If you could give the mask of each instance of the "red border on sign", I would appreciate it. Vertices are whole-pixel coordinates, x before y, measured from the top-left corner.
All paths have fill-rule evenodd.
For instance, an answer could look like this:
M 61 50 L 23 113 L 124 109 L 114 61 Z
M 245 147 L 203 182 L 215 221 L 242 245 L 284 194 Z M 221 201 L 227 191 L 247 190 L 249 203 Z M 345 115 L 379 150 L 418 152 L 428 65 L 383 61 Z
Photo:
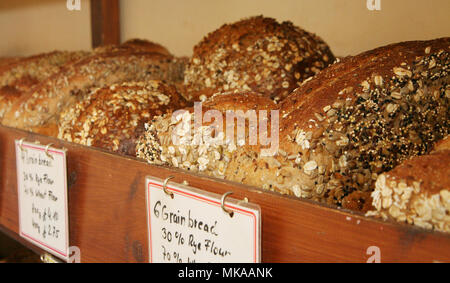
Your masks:
M 66 250 L 66 253 L 65 253 L 38 240 L 22 232 L 20 221 L 21 222 L 20 195 L 18 191 L 18 205 L 19 225 L 19 229 L 20 235 L 39 245 L 52 251 L 57 253 L 67 259 L 68 255 Z M 67 206 L 67 187 L 66 174 L 64 174 L 64 181 L 65 211 L 69 212 L 68 211 Z M 30 145 L 23 144 L 22 147 L 27 148 L 35 149 L 36 150 L 45 151 L 45 148 L 37 147 Z M 48 149 L 47 152 L 49 152 L 62 155 L 64 157 L 65 156 L 64 152 L 57 151 Z M 65 245 L 68 249 L 68 237 L 67 235 L 68 231 L 68 227 L 66 227 L 66 241 Z M 16 141 L 16 152 L 21 151 L 20 146 Z M 67 217 L 69 213 L 65 213 L 65 217 L 66 225 L 67 226 L 68 221 Z M 67 159 L 63 158 L 64 167 L 67 168 L 66 164 L 66 160 Z M 18 181 L 19 186 L 20 178 L 17 174 Z M 16 159 L 19 158 L 16 153 Z
M 230 205 L 226 204 L 225 203 L 225 207 L 229 208 L 238 213 L 244 215 L 253 217 L 254 227 L 254 263 L 257 263 L 257 230 L 256 216 L 254 212 L 250 211 Z M 147 204 L 148 216 L 147 214 L 148 222 L 149 238 L 150 260 L 151 264 L 153 262 L 151 228 L 151 221 L 150 217 L 151 215 L 150 210 L 151 212 L 150 205 L 150 185 L 152 185 L 156 188 L 162 189 L 162 184 L 152 183 L 154 182 L 148 182 L 147 195 Z M 204 202 L 205 203 L 217 206 L 221 206 L 221 203 L 218 201 L 187 192 L 181 191 L 168 185 L 165 186 L 173 193 L 184 195 L 186 197 Z

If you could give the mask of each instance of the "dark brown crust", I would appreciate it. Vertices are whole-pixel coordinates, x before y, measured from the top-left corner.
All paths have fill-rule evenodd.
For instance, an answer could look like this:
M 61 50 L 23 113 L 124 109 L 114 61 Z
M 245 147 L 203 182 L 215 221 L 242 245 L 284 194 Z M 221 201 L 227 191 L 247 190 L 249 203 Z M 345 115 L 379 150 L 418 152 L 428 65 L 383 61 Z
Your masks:
M 145 83 L 143 82 L 124 83 L 120 85 L 113 85 L 99 89 L 72 106 L 61 114 L 58 137 L 67 140 L 86 145 L 97 147 L 127 155 L 135 155 L 135 140 L 143 131 L 143 125 L 157 115 L 162 115 L 169 110 L 186 108 L 186 101 L 176 92 L 175 88 L 158 81 L 149 81 Z
M 405 161 L 386 174 L 387 179 L 404 180 L 408 186 L 413 186 L 414 182 L 420 182 L 421 193 L 429 196 L 438 193 L 442 190 L 450 190 L 450 150 L 442 150 L 431 154 L 415 157 Z
M 157 53 L 166 56 L 172 56 L 168 49 L 161 45 L 160 44 L 143 39 L 130 39 L 119 45 L 107 45 L 98 47 L 93 50 L 96 53 L 107 53 L 121 51 L 140 51 L 144 52 Z
M 71 62 L 73 62 L 82 58 L 88 56 L 89 52 L 76 52 L 54 51 L 55 52 L 45 53 L 23 58 L 19 58 L 8 64 L 0 65 L 0 123 L 4 114 L 4 113 L 8 111 L 12 104 L 19 99 L 22 95 L 30 90 L 48 77 L 59 72 L 62 66 Z
M 185 73 L 185 81 L 190 99 L 198 100 L 202 95 L 208 97 L 215 93 L 234 89 L 251 90 L 265 95 L 275 100 L 279 100 L 286 96 L 296 87 L 298 83 L 313 75 L 334 61 L 334 57 L 329 48 L 320 38 L 295 26 L 290 22 L 278 23 L 275 19 L 259 16 L 246 19 L 230 24 L 226 24 L 208 35 L 194 47 L 194 53 Z

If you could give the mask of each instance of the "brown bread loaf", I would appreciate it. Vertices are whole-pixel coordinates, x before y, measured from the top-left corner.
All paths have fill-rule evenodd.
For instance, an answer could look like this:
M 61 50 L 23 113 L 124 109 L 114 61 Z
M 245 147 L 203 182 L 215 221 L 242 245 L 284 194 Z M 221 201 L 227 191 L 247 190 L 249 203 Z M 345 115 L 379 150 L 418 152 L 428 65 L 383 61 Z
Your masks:
M 133 82 L 113 85 L 98 89 L 61 113 L 59 121 L 59 129 L 58 138 L 85 145 L 102 148 L 111 151 L 134 156 L 136 147 L 135 140 L 143 131 L 143 125 L 157 115 L 161 115 L 172 109 L 180 109 L 186 107 L 186 102 L 176 91 L 174 87 L 169 86 L 159 81 L 150 81 L 146 82 Z
M 415 157 L 404 162 L 390 171 L 379 176 L 375 184 L 375 189 L 372 193 L 374 209 L 366 213 L 367 216 L 376 216 L 385 219 L 393 219 L 399 222 L 411 224 L 424 228 L 447 232 L 450 232 L 450 150 L 441 150 L 431 154 Z
M 84 57 L 88 56 L 89 52 L 77 52 L 55 51 L 54 52 L 46 53 L 23 58 L 18 58 L 8 63 L 9 64 L 0 65 L 0 123 L 5 113 L 10 109 L 11 105 L 21 97 L 25 93 L 53 74 L 57 73 L 64 64 L 75 61 Z
M 270 110 L 277 109 L 273 101 L 260 94 L 249 92 L 226 92 L 228 93 L 217 94 L 211 97 L 202 104 L 201 113 L 204 123 L 199 124 L 198 131 L 195 130 L 195 108 L 189 108 L 183 113 L 170 113 L 162 116 L 156 117 L 146 126 L 146 130 L 137 143 L 137 157 L 144 159 L 150 163 L 167 165 L 220 178 L 228 178 L 227 167 L 237 153 L 245 147 L 236 146 L 239 142 L 237 138 L 236 128 L 239 122 L 234 118 L 235 124 L 225 123 L 227 112 L 232 112 L 241 118 L 249 111 L 255 110 L 255 117 L 259 118 L 260 110 L 268 111 L 267 116 L 270 120 Z M 216 124 L 215 118 L 208 122 L 207 112 L 215 109 L 223 121 Z M 249 140 L 249 126 L 247 122 L 244 140 Z M 237 139 L 228 139 L 227 132 L 232 132 Z M 259 146 L 255 145 L 248 148 L 255 150 Z M 200 138 L 196 138 L 196 132 Z
M 72 64 L 65 65 L 61 71 L 45 80 L 14 103 L 11 108 L 5 115 L 3 122 L 6 125 L 23 129 L 38 131 L 49 128 L 54 129 L 61 110 L 83 97 L 93 89 L 96 88 L 129 81 L 144 81 L 152 79 L 162 80 L 168 82 L 176 82 L 182 79 L 178 60 L 161 54 L 144 52 L 117 51 L 116 52 L 96 54 L 82 59 Z M 49 134 L 56 135 L 51 130 Z
M 275 19 L 259 16 L 246 19 L 230 24 L 226 24 L 208 35 L 194 47 L 194 52 L 185 72 L 185 81 L 187 99 L 195 100 L 204 99 L 215 93 L 236 89 L 258 92 L 278 101 L 288 95 L 303 80 L 314 75 L 334 61 L 334 57 L 329 48 L 319 37 L 295 26 L 290 22 L 278 23 Z

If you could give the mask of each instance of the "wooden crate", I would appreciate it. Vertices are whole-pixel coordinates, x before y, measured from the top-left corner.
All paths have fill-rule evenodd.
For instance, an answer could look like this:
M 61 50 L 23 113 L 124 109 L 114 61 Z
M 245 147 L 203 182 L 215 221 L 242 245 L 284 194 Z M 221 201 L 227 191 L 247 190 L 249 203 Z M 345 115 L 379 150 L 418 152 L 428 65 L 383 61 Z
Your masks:
M 19 238 L 16 166 L 14 140 L 24 138 L 28 141 L 38 141 L 42 144 L 53 143 L 56 148 L 67 148 L 70 237 L 70 245 L 81 248 L 81 262 L 148 262 L 148 247 L 144 177 L 150 175 L 164 179 L 171 175 L 176 177 L 170 181 L 180 183 L 186 180 L 193 187 L 220 194 L 233 191 L 233 198 L 243 199 L 247 197 L 249 201 L 260 205 L 262 213 L 262 262 L 365 262 L 372 256 L 366 252 L 371 246 L 379 247 L 381 262 L 450 262 L 450 234 L 426 231 L 419 228 L 367 218 L 360 214 L 262 190 L 226 181 L 188 173 L 179 170 L 150 165 L 141 161 L 31 133 L 0 126 L 0 229 L 15 238 Z

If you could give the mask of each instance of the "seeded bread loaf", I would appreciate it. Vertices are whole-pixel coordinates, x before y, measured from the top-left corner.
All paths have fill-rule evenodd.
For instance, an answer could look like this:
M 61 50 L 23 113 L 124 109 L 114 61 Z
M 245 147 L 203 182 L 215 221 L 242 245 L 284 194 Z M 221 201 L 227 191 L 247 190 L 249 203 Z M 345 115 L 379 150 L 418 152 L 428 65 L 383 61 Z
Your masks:
M 89 52 L 76 52 L 54 51 L 55 52 L 46 53 L 23 58 L 19 58 L 11 61 L 7 64 L 0 65 L 0 124 L 4 115 L 9 109 L 13 103 L 19 99 L 22 95 L 50 76 L 60 71 L 61 66 L 69 62 L 75 61 L 84 57 L 88 56 Z
M 373 189 L 377 175 L 391 169 L 409 157 L 428 153 L 433 143 L 449 133 L 449 81 L 448 70 L 450 62 L 449 54 L 450 38 L 445 38 L 426 42 L 408 42 L 391 45 L 373 50 L 354 57 L 345 58 L 323 71 L 300 87 L 281 103 L 282 126 L 280 130 L 280 153 L 275 159 L 278 167 L 268 170 L 261 164 L 256 168 L 250 183 L 283 192 L 289 190 L 295 195 L 363 211 L 370 208 L 368 196 Z M 251 172 L 252 167 L 244 169 Z
M 399 222 L 412 224 L 423 228 L 436 230 L 450 233 L 450 150 L 441 150 L 428 155 L 418 156 L 404 162 L 390 171 L 379 176 L 375 184 L 375 189 L 372 193 L 374 209 L 366 213 L 367 216 L 376 216 L 385 219 L 393 219 Z
M 174 87 L 169 86 L 159 81 L 150 81 L 146 82 L 133 82 L 113 85 L 98 89 L 78 102 L 62 112 L 59 121 L 59 129 L 58 138 L 84 145 L 103 148 L 115 152 L 135 156 L 136 139 L 143 131 L 143 125 L 157 115 L 161 115 L 172 109 L 180 109 L 186 107 L 186 102 L 176 91 Z
M 252 125 L 245 124 L 246 131 L 243 136 L 238 136 L 236 131 L 239 121 L 238 117 L 243 118 L 254 109 L 254 119 L 261 119 L 265 117 L 270 120 L 271 110 L 277 109 L 275 103 L 263 95 L 251 92 L 228 92 L 214 95 L 201 104 L 201 108 L 195 113 L 195 109 L 199 104 L 185 110 L 156 117 L 146 126 L 146 130 L 137 143 L 137 157 L 144 159 L 153 164 L 159 164 L 171 166 L 216 177 L 230 179 L 227 171 L 228 163 L 232 161 L 240 150 L 248 149 L 240 144 L 240 139 L 249 141 L 249 129 Z M 228 112 L 237 116 L 230 115 L 235 124 L 225 123 Z M 256 151 L 257 145 L 249 145 L 249 150 Z M 227 133 L 232 133 L 236 139 L 231 138 Z M 201 115 L 202 122 L 195 120 Z M 266 116 L 261 116 L 261 111 L 265 111 Z M 215 115 L 219 115 L 220 118 L 216 120 Z
M 170 57 L 155 53 L 141 52 L 118 51 L 116 52 L 96 54 L 65 66 L 63 70 L 40 83 L 36 88 L 30 91 L 12 106 L 3 119 L 3 124 L 13 127 L 29 130 L 39 131 L 41 128 L 46 129 L 50 128 L 56 129 L 50 125 L 57 125 L 57 119 L 62 110 L 84 96 L 92 90 L 96 88 L 129 81 L 144 81 L 152 79 L 162 80 L 168 82 L 176 82 L 182 79 L 178 60 Z
M 324 70 L 298 88 L 279 105 L 280 112 L 279 147 L 277 156 L 261 156 L 262 146 L 240 146 L 232 148 L 220 170 L 227 179 L 263 188 L 361 211 L 372 209 L 370 196 L 378 174 L 388 171 L 410 157 L 428 153 L 435 142 L 449 133 L 449 81 L 448 70 L 450 62 L 449 54 L 450 38 L 444 38 L 432 41 L 399 43 L 380 48 L 352 57 L 345 58 Z M 169 121 L 157 121 L 158 126 L 151 124 L 147 134 L 158 152 L 156 160 L 181 168 L 179 160 L 172 161 L 178 147 L 160 147 L 161 143 L 167 145 L 167 140 L 158 137 L 161 132 L 166 132 Z M 215 176 L 215 163 L 210 170 L 211 160 L 205 157 L 197 160 L 201 163 L 198 169 Z M 215 154 L 219 161 L 225 160 L 223 156 Z M 144 153 L 142 157 L 155 161 L 154 155 L 150 159 Z M 205 148 L 194 149 L 203 153 Z
M 329 48 L 319 37 L 295 26 L 290 22 L 278 23 L 275 19 L 260 16 L 242 20 L 232 24 L 226 24 L 208 35 L 194 47 L 194 52 L 185 72 L 186 98 L 197 101 L 210 96 L 214 93 L 236 89 L 261 93 L 277 101 L 285 97 L 305 79 L 314 75 L 334 61 L 334 57 Z

